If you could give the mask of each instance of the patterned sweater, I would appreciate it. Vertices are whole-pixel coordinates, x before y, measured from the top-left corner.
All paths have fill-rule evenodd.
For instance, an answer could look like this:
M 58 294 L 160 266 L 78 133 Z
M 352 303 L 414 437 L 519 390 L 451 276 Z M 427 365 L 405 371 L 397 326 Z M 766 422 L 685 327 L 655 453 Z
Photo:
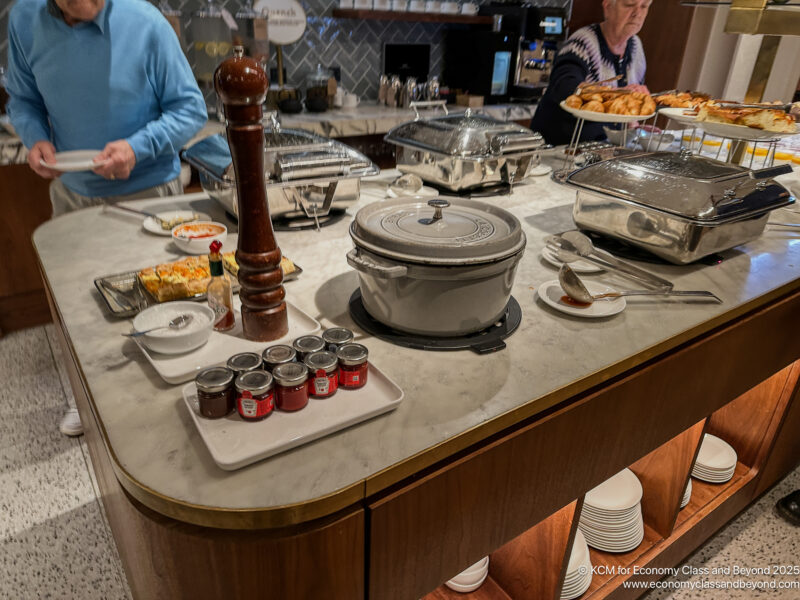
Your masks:
M 538 106 L 530 127 L 542 133 L 548 143 L 559 145 L 569 143 L 576 120 L 559 107 L 559 103 L 572 93 L 580 83 L 601 81 L 620 75 L 624 77 L 615 84 L 620 87 L 631 84 L 644 84 L 646 62 L 641 41 L 636 35 L 629 39 L 624 54 L 618 57 L 611 51 L 597 23 L 578 30 L 568 39 L 555 60 L 548 88 Z M 593 140 L 606 138 L 600 124 L 586 122 L 580 140 Z

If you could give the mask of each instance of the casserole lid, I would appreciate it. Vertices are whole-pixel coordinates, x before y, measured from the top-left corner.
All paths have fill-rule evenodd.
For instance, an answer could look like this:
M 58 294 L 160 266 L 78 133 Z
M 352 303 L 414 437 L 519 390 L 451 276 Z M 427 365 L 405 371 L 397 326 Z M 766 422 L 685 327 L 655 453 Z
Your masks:
M 469 111 L 464 114 L 443 116 L 407 122 L 391 129 L 384 138 L 388 142 L 461 158 L 479 158 L 517 152 L 533 151 L 545 144 L 541 135 L 514 123 L 499 121 L 483 115 L 472 115 Z
M 566 180 L 571 185 L 605 194 L 694 221 L 711 222 L 723 221 L 758 214 L 786 204 L 790 200 L 788 191 L 769 177 L 779 174 L 779 168 L 753 171 L 741 166 L 693 155 L 685 151 L 680 153 L 664 152 L 643 153 L 621 157 L 593 164 L 571 173 Z
M 493 262 L 517 253 L 525 247 L 526 240 L 519 221 L 514 215 L 494 205 L 475 200 L 437 197 L 426 201 L 418 198 L 403 198 L 371 204 L 359 210 L 350 228 L 350 233 L 356 245 L 380 255 L 402 261 L 438 265 L 468 264 Z

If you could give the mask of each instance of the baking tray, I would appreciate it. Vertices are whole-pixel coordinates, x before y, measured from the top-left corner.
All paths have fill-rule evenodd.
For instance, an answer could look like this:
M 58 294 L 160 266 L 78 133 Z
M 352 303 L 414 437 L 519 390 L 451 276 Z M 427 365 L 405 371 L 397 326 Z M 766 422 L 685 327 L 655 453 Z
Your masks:
M 194 350 L 179 354 L 161 354 L 147 349 L 138 338 L 133 338 L 149 363 L 161 378 L 166 382 L 173 385 L 186 382 L 194 378 L 198 372 L 208 367 L 225 365 L 228 359 L 233 355 L 244 352 L 254 352 L 260 355 L 268 346 L 279 344 L 289 344 L 298 337 L 317 333 L 322 327 L 317 320 L 287 301 L 288 333 L 280 338 L 269 342 L 246 340 L 243 334 L 240 300 L 237 296 L 234 300 L 235 325 L 231 330 L 222 332 L 213 331 L 205 344 Z
M 142 310 L 159 302 L 149 294 L 141 284 L 138 278 L 138 270 L 137 270 L 94 278 L 94 284 L 112 315 L 121 318 L 133 317 Z M 284 277 L 283 282 L 291 281 L 302 275 L 303 269 L 295 263 L 295 271 Z M 231 278 L 233 292 L 238 293 L 240 287 L 235 276 L 225 269 Z M 183 301 L 187 300 L 202 301 L 208 297 L 203 293 L 191 297 L 176 299 Z
M 245 422 L 236 412 L 219 419 L 209 419 L 202 417 L 199 413 L 195 382 L 188 383 L 182 390 L 184 402 L 199 433 L 216 464 L 224 470 L 235 470 L 263 459 L 302 445 L 394 409 L 399 405 L 405 395 L 402 389 L 377 367 L 370 362 L 368 381 L 362 388 L 353 390 L 341 388 L 331 397 L 323 399 L 310 398 L 307 406 L 298 412 L 284 412 L 276 410 L 264 420 L 257 422 Z

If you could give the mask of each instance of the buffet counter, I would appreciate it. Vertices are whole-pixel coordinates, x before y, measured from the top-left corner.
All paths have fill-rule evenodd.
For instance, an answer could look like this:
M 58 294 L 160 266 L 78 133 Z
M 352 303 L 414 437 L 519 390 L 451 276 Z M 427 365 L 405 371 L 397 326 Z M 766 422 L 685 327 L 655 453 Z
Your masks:
M 257 581 L 293 591 L 292 596 L 403 598 L 417 597 L 565 506 L 599 482 L 683 432 L 800 357 L 797 327 L 800 323 L 800 244 L 795 233 L 769 228 L 758 240 L 723 253 L 721 263 L 710 265 L 643 265 L 683 289 L 709 289 L 724 301 L 720 304 L 630 298 L 624 313 L 590 321 L 556 312 L 537 298 L 536 287 L 557 277 L 557 270 L 540 257 L 546 236 L 571 229 L 574 191 L 540 176 L 515 187 L 512 195 L 487 198 L 520 218 L 528 243 L 512 291 L 522 310 L 522 323 L 502 351 L 482 356 L 469 351 L 428 352 L 399 347 L 361 333 L 348 313 L 348 299 L 358 287 L 357 275 L 347 264 L 349 217 L 319 230 L 275 233 L 282 251 L 304 269 L 299 279 L 286 283 L 286 299 L 328 327 L 341 326 L 356 330 L 356 340 L 369 346 L 371 361 L 402 388 L 404 397 L 397 410 L 236 471 L 223 471 L 214 463 L 183 404 L 180 387 L 163 382 L 134 342 L 119 335 L 131 329 L 130 321 L 110 316 L 92 282 L 99 276 L 132 270 L 180 257 L 171 240 L 146 233 L 137 218 L 113 210 L 87 209 L 46 222 L 35 233 L 34 242 L 73 367 L 72 382 L 98 470 L 106 464 L 107 510 L 135 597 L 156 597 L 168 588 L 172 598 L 211 594 L 202 569 L 184 556 L 183 573 L 143 574 L 161 557 L 144 556 L 154 552 L 179 553 L 167 539 L 176 520 L 184 524 L 182 544 L 195 535 L 208 536 L 204 552 L 235 554 L 236 544 L 286 544 L 299 553 L 310 535 L 332 535 L 312 557 L 320 580 L 293 588 L 280 571 L 294 568 L 289 557 Z M 136 202 L 136 208 L 188 207 L 227 222 L 223 211 L 201 193 L 176 198 Z M 496 451 L 511 452 L 506 459 L 459 482 L 446 479 L 470 467 L 473 452 L 486 457 Z M 347 212 L 384 198 L 385 184 L 398 174 L 390 170 L 363 184 L 361 201 Z M 497 503 L 484 528 L 474 528 L 471 504 L 490 499 Z M 536 448 L 519 445 L 538 426 L 557 427 L 549 434 L 537 433 Z M 257 543 L 245 530 L 272 531 Z M 126 532 L 131 519 L 137 520 L 141 534 Z M 156 535 L 140 524 L 161 523 Z M 626 383 L 646 385 L 624 393 Z M 756 492 L 752 480 L 745 503 Z M 567 525 L 566 544 L 575 525 Z M 438 549 L 426 557 L 428 543 Z M 417 521 L 419 510 L 431 518 Z M 621 421 L 605 423 L 615 413 Z M 249 597 L 241 590 L 229 597 Z M 225 245 L 233 250 L 235 235 Z
M 387 107 L 370 101 L 353 108 L 337 108 L 321 113 L 280 114 L 281 124 L 285 127 L 304 129 L 328 137 L 335 138 L 382 134 L 387 133 L 391 128 L 414 119 L 416 114 L 413 109 Z M 535 111 L 537 104 L 500 104 L 485 106 L 472 112 L 481 112 L 502 121 L 523 121 L 528 125 Z M 224 125 L 211 116 L 209 122 L 197 135 L 193 141 L 218 133 L 224 133 Z M 441 109 L 420 109 L 420 115 L 443 114 Z M 452 113 L 464 112 L 466 108 L 462 106 L 448 105 L 448 110 Z

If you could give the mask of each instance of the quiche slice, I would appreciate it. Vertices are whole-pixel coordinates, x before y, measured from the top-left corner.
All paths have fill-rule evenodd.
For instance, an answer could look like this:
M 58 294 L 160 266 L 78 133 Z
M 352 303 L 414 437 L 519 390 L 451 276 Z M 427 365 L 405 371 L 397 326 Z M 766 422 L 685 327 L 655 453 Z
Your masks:
M 235 252 L 227 252 L 222 254 L 223 264 L 225 269 L 235 276 L 238 274 L 239 268 L 235 258 Z M 284 276 L 285 277 L 297 270 L 293 262 L 285 256 L 282 256 L 280 265 Z

